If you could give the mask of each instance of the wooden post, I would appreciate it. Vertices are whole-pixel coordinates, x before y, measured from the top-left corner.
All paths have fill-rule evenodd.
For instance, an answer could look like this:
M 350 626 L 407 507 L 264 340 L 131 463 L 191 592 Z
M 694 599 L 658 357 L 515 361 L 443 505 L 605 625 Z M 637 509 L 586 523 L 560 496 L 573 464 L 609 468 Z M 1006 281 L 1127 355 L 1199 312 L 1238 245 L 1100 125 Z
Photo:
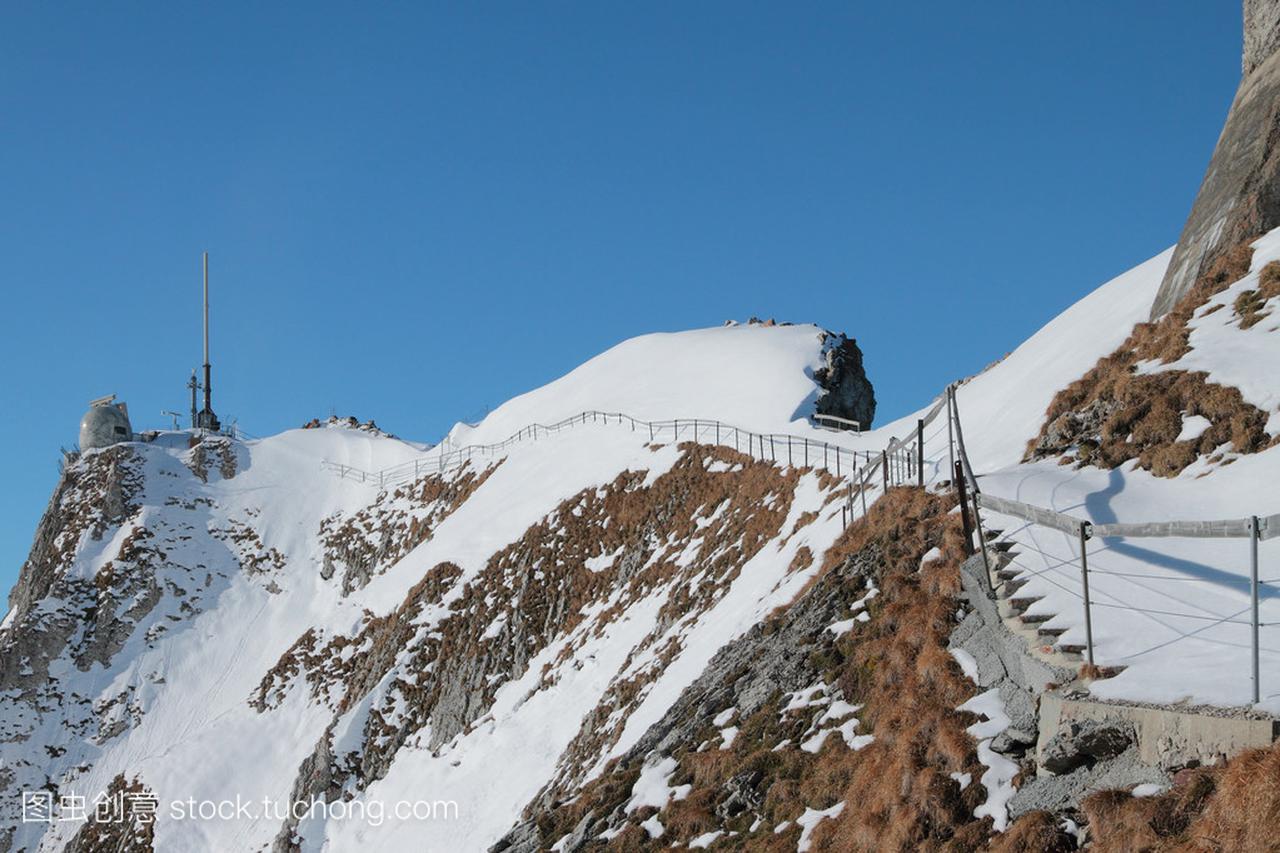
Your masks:
M 916 458 L 917 478 L 917 485 L 923 489 L 924 483 L 924 419 L 918 419 L 917 424 L 917 454 Z
M 1085 619 L 1087 660 L 1090 665 L 1094 665 L 1094 654 L 1092 632 L 1090 599 L 1088 579 L 1087 549 L 1086 545 L 1090 534 L 1087 523 L 1081 522 L 1079 526 L 1079 539 L 1082 575 L 1082 585 Z
M 954 387 L 949 385 L 946 390 L 946 400 L 947 416 L 948 436 L 949 464 L 948 471 L 954 471 L 955 465 L 954 435 L 952 415 L 952 397 L 954 393 Z
M 969 510 L 965 480 L 961 468 L 961 463 L 957 460 L 954 465 L 954 479 L 964 535 L 965 549 L 967 555 L 973 555 L 972 531 L 969 515 Z
M 887 495 L 890 486 L 890 482 L 888 466 L 888 455 L 886 451 L 882 451 L 881 463 L 884 485 L 884 491 Z

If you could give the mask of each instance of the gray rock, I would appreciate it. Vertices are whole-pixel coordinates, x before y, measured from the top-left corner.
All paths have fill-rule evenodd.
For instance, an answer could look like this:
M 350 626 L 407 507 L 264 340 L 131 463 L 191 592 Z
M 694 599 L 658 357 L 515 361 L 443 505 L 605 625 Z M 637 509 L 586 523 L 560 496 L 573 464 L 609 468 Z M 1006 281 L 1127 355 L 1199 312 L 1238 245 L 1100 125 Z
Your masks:
M 1245 0 L 1242 69 L 1244 74 L 1209 165 L 1150 313 L 1153 320 L 1168 312 L 1193 285 L 1200 274 L 1224 252 L 1247 239 L 1254 238 L 1280 225 L 1280 159 L 1275 156 L 1275 141 L 1280 131 L 1280 58 L 1275 51 L 1280 44 L 1280 4 L 1275 0 Z
M 1059 775 L 1083 766 L 1090 766 L 1122 754 L 1136 742 L 1136 734 L 1132 724 L 1124 721 L 1098 720 L 1080 720 L 1071 722 L 1049 740 L 1042 752 L 1041 766 L 1047 771 Z
M 1063 775 L 1042 775 L 1023 782 L 1009 802 L 1010 817 L 1014 819 L 1030 811 L 1043 810 L 1058 813 L 1075 809 L 1083 798 L 1096 791 L 1129 789 L 1140 784 L 1152 784 L 1169 785 L 1171 780 L 1167 774 L 1139 761 L 1136 748 L 1131 748 L 1108 760 L 1089 766 L 1081 766 Z
M 725 796 L 715 807 L 715 813 L 723 821 L 731 820 L 746 811 L 757 812 L 764 800 L 764 795 L 757 787 L 763 776 L 759 770 L 752 770 L 733 776 L 726 782 L 722 790 Z
M 824 365 L 814 372 L 814 379 L 821 389 L 815 405 L 815 413 L 834 416 L 858 422 L 864 430 L 871 426 L 876 410 L 876 403 L 873 388 L 865 373 L 862 353 L 855 340 L 844 335 L 827 332 L 823 343 Z
M 1244 32 L 1242 64 L 1242 74 L 1247 77 L 1280 48 L 1280 3 L 1275 0 L 1244 0 L 1243 6 Z

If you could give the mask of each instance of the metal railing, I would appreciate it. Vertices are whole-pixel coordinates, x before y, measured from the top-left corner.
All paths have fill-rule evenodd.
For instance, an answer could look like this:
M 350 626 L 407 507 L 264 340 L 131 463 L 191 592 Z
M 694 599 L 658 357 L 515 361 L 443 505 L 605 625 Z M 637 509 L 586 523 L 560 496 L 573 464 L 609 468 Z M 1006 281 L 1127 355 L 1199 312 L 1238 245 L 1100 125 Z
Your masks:
M 498 443 L 468 445 L 452 449 L 439 445 L 420 458 L 376 471 L 367 471 L 354 466 L 324 460 L 320 465 L 341 477 L 384 488 L 412 481 L 423 475 L 451 470 L 475 458 L 496 458 L 513 446 L 525 442 L 535 442 L 566 430 L 591 424 L 619 426 L 646 437 L 649 442 L 676 442 L 685 441 L 729 447 L 760 460 L 824 469 L 842 477 L 858 478 L 864 482 L 889 459 L 895 466 L 889 481 L 895 484 L 902 482 L 904 472 L 918 470 L 920 466 L 905 459 L 906 451 L 914 446 L 915 437 L 906 442 L 895 442 L 883 453 L 853 449 L 816 438 L 779 433 L 759 433 L 713 419 L 687 418 L 664 420 L 647 420 L 623 413 L 588 410 L 548 425 L 538 423 L 527 425 Z
M 1094 607 L 1109 607 L 1169 617 L 1204 620 L 1222 624 L 1249 625 L 1250 631 L 1252 702 L 1259 703 L 1261 694 L 1260 671 L 1260 628 L 1280 623 L 1261 623 L 1260 618 L 1261 587 L 1280 579 L 1266 581 L 1259 579 L 1258 542 L 1280 537 L 1280 514 L 1231 519 L 1212 520 L 1111 523 L 1097 523 L 1054 510 L 1011 499 L 976 492 L 974 498 L 977 506 L 999 514 L 1013 517 L 1072 536 L 1076 539 L 1085 627 L 1085 649 L 1088 662 L 1094 664 L 1093 611 Z M 1093 538 L 1130 538 L 1236 538 L 1249 540 L 1250 573 L 1248 578 L 1239 577 L 1238 582 L 1249 586 L 1249 618 L 1247 622 L 1228 616 L 1215 616 L 1096 601 L 1090 597 L 1089 575 L 1115 575 L 1165 581 L 1200 580 L 1196 578 L 1172 576 L 1166 577 L 1090 569 L 1088 544 Z

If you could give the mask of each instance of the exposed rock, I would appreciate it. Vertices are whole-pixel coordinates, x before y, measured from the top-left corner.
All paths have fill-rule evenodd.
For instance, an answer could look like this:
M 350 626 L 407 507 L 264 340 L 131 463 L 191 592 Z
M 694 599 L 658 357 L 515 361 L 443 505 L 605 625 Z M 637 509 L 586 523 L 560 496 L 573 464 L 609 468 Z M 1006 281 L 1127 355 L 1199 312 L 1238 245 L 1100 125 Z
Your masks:
M 1035 459 L 1059 455 L 1076 447 L 1079 451 L 1083 460 L 1087 462 L 1092 450 L 1100 446 L 1103 440 L 1103 429 L 1109 418 L 1123 407 L 1118 401 L 1101 397 L 1092 401 L 1079 411 L 1066 411 L 1047 425 L 1030 454 Z
M 731 777 L 722 789 L 726 796 L 715 806 L 715 814 L 724 821 L 732 819 L 745 811 L 757 811 L 763 803 L 764 793 L 757 788 L 764 775 L 758 770 L 752 770 Z
M 815 413 L 834 416 L 858 422 L 863 430 L 870 428 L 876 411 L 876 403 L 873 388 L 865 373 L 862 353 L 855 340 L 844 335 L 827 332 L 823 345 L 824 365 L 815 371 L 814 379 L 822 389 L 816 402 Z
M 1066 728 L 1054 735 L 1046 745 L 1042 757 L 1042 765 L 1045 770 L 1059 775 L 1086 765 L 1091 766 L 1100 761 L 1116 757 L 1134 744 L 1136 736 L 1132 724 L 1120 721 L 1098 720 L 1071 721 Z
M 1150 313 L 1153 320 L 1170 310 L 1220 254 L 1239 243 L 1258 236 L 1280 225 L 1280 87 L 1280 59 L 1275 52 L 1280 43 L 1280 0 L 1244 0 L 1243 76 L 1208 168 Z
M 1275 0 L 1244 0 L 1244 39 L 1242 65 L 1243 76 L 1248 76 L 1280 48 L 1280 3 Z
M 1097 791 L 1130 789 L 1139 784 L 1152 784 L 1167 785 L 1170 780 L 1164 772 L 1140 762 L 1136 748 L 1131 747 L 1108 759 L 1081 765 L 1061 775 L 1040 775 L 1022 783 L 1009 803 L 1010 816 L 1015 818 L 1026 813 L 1040 810 L 1059 813 L 1075 811 L 1083 798 Z

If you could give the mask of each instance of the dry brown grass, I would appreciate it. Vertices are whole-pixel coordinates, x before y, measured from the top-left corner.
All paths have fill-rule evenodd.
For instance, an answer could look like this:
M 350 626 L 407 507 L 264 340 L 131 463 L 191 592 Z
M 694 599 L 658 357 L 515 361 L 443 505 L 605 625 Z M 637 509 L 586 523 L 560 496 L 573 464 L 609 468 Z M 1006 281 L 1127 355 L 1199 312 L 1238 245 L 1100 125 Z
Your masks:
M 1094 850 L 1104 853 L 1129 851 L 1280 851 L 1280 745 L 1243 753 L 1221 766 L 1183 772 L 1172 790 L 1158 797 L 1134 798 L 1126 792 L 1102 792 L 1087 799 L 1084 803 Z
M 1280 262 L 1272 261 L 1259 272 L 1259 288 L 1243 291 L 1237 298 L 1234 304 L 1235 313 L 1240 317 L 1239 327 L 1246 330 L 1271 315 L 1270 311 L 1264 310 L 1269 300 L 1280 295 Z
M 1134 458 L 1140 467 L 1159 476 L 1174 476 L 1200 457 L 1229 442 L 1236 453 L 1255 453 L 1276 443 L 1264 430 L 1269 414 L 1246 402 L 1236 388 L 1209 383 L 1205 373 L 1181 371 L 1136 374 L 1140 362 L 1174 363 L 1189 351 L 1189 320 L 1212 296 L 1248 273 L 1251 250 L 1247 241 L 1223 254 L 1172 311 L 1154 323 L 1140 323 L 1121 347 L 1098 362 L 1087 374 L 1057 394 L 1048 408 L 1042 433 L 1028 444 L 1028 458 L 1058 455 L 1075 449 L 1075 461 L 1112 469 Z M 1179 442 L 1183 414 L 1205 416 L 1212 426 L 1197 439 Z M 1267 286 L 1280 292 L 1280 267 L 1265 275 Z
M 657 849 L 720 828 L 740 834 L 720 839 L 717 849 L 794 850 L 800 832 L 793 822 L 807 807 L 824 808 L 845 801 L 844 813 L 820 823 L 812 836 L 813 850 L 978 850 L 987 844 L 991 821 L 972 817 L 986 794 L 977 782 L 962 791 L 950 772 L 982 773 L 967 728 L 975 718 L 954 710 L 975 692 L 945 648 L 954 624 L 963 546 L 957 516 L 948 515 L 951 499 L 904 487 L 876 502 L 866 520 L 847 529 L 823 561 L 828 570 L 855 554 L 874 555 L 882 568 L 875 579 L 882 593 L 870 602 L 871 620 L 860 624 L 815 659 L 826 683 L 835 685 L 847 701 L 863 704 L 858 732 L 874 734 L 875 741 L 855 752 L 839 736 L 833 734 L 815 755 L 795 747 L 812 729 L 813 712 L 782 713 L 781 695 L 747 718 L 732 721 L 740 730 L 730 749 L 720 749 L 720 735 L 711 725 L 674 751 L 679 764 L 670 784 L 693 786 L 687 799 L 670 802 L 659 815 L 666 832 L 657 843 L 632 830 L 649 812 L 631 815 L 632 827 L 606 846 L 618 850 Z M 613 765 L 565 805 L 538 814 L 543 837 L 549 844 L 571 830 L 588 811 L 602 817 L 628 799 L 639 768 Z M 753 787 L 763 796 L 758 808 L 727 817 L 715 814 L 730 780 L 744 776 L 757 780 Z M 943 556 L 917 571 L 922 555 L 937 545 Z M 788 617 L 784 608 L 764 624 L 766 635 Z M 844 583 L 825 571 L 815 583 Z M 788 819 L 793 825 L 777 835 L 772 829 Z M 775 750 L 786 739 L 792 746 Z
M 1060 820 L 1050 813 L 1039 811 L 1024 815 L 1004 832 L 991 840 L 989 849 L 995 853 L 1067 853 L 1076 849 L 1075 839 L 1064 831 L 1060 825 Z

